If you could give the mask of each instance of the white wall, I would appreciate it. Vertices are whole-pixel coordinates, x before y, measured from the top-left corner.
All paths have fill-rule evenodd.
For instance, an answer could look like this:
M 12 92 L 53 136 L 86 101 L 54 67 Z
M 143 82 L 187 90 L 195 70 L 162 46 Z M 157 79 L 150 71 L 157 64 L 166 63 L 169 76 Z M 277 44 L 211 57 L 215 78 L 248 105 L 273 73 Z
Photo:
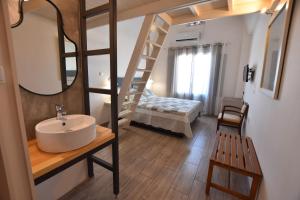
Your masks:
M 257 75 L 254 82 L 246 84 L 245 93 L 245 99 L 250 105 L 246 129 L 247 134 L 252 137 L 262 169 L 264 177 L 260 190 L 259 199 L 282 200 L 282 199 L 291 200 L 300 200 L 300 172 L 299 174 L 300 164 L 299 148 L 300 142 L 300 109 L 299 102 L 300 96 L 299 79 L 300 69 L 299 65 L 300 61 L 300 41 L 299 37 L 300 33 L 300 1 L 294 1 L 296 4 L 289 37 L 284 68 L 284 72 L 281 86 L 279 99 L 275 100 L 265 95 L 260 91 L 259 84 L 260 78 L 262 71 L 265 43 L 265 37 L 269 18 L 264 15 L 260 15 L 253 35 L 252 46 L 250 56 L 250 66 L 257 65 Z
M 151 76 L 154 81 L 152 89 L 157 95 L 164 96 L 169 96 L 169 89 L 167 86 L 168 75 L 167 62 L 168 48 L 176 46 L 185 46 L 199 44 L 206 44 L 219 42 L 227 44 L 224 47 L 224 51 L 227 55 L 227 59 L 223 76 L 224 76 L 224 82 L 222 86 L 221 96 L 242 97 L 243 85 L 239 69 L 243 67 L 247 62 L 248 58 L 247 47 L 247 43 L 242 47 L 242 42 L 247 42 L 247 38 L 243 38 L 244 30 L 244 22 L 242 17 L 229 17 L 220 19 L 206 21 L 205 25 L 191 27 L 187 27 L 184 25 L 172 26 L 168 34 L 167 38 Z M 196 43 L 194 42 L 175 42 L 176 38 L 179 38 L 179 35 L 186 34 L 197 36 L 200 31 L 201 33 L 201 41 Z M 242 48 L 246 48 L 245 52 Z
M 139 34 L 144 17 L 139 17 L 119 22 L 118 23 L 117 27 L 118 63 L 118 77 L 124 77 L 134 48 L 136 43 L 137 38 Z M 89 58 L 89 83 L 91 87 L 101 88 L 108 87 L 109 89 L 109 82 L 108 80 L 110 72 L 109 67 L 109 56 L 95 56 Z M 97 119 L 97 123 L 101 124 L 109 121 L 109 117 L 110 107 L 104 105 L 104 101 L 110 97 L 108 95 L 90 94 L 91 110 L 91 115 Z M 88 49 L 107 48 L 109 47 L 109 41 L 108 26 L 102 26 L 88 30 L 87 34 L 88 40 Z M 102 73 L 101 77 L 98 73 Z

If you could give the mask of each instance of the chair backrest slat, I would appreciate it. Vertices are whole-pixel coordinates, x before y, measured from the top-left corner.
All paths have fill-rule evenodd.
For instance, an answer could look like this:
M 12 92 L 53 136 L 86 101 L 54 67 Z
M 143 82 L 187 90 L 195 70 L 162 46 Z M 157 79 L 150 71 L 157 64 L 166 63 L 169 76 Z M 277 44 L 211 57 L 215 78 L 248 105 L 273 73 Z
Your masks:
M 248 105 L 244 104 L 241 109 L 241 113 L 244 114 L 245 114 L 247 107 L 247 106 Z
M 244 118 L 248 111 L 249 105 L 248 103 L 244 103 L 242 107 L 241 108 L 241 117 Z

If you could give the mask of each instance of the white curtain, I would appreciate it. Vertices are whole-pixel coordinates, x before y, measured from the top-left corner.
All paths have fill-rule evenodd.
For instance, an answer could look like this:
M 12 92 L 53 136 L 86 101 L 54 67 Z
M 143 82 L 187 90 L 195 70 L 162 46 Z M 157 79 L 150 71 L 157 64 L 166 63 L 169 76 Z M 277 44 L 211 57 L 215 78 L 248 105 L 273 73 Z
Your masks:
M 199 100 L 203 102 L 204 106 L 204 113 L 210 115 L 214 114 L 217 91 L 219 72 L 221 56 L 222 44 L 217 44 L 215 45 L 204 45 L 197 47 L 189 47 L 179 48 L 175 50 L 174 57 L 174 62 L 172 92 L 174 97 L 181 98 Z

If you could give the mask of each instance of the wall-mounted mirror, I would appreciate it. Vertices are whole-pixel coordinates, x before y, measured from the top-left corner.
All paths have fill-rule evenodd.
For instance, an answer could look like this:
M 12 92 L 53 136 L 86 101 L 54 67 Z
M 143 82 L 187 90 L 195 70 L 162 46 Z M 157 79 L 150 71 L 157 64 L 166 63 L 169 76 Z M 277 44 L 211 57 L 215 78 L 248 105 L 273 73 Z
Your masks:
M 279 91 L 282 73 L 284 62 L 285 51 L 287 43 L 288 38 L 288 34 L 292 12 L 293 0 L 289 0 L 284 4 L 283 4 L 281 9 L 278 9 L 273 15 L 268 27 L 266 47 L 265 51 L 264 64 L 262 76 L 260 85 L 263 92 L 272 98 L 277 99 Z
M 12 29 L 14 52 L 15 50 L 17 73 L 20 86 L 26 90 L 36 94 L 45 95 L 52 95 L 60 93 L 70 87 L 75 81 L 77 73 L 77 47 L 66 35 L 63 30 L 63 23 L 61 14 L 56 6 L 51 2 L 47 0 L 42 1 L 22 1 L 22 22 L 17 26 Z

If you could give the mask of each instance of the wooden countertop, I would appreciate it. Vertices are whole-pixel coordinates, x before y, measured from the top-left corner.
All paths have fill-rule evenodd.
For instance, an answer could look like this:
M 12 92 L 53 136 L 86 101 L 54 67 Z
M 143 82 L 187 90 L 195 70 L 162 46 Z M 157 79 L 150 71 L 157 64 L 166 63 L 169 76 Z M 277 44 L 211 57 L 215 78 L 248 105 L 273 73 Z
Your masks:
M 37 178 L 62 165 L 76 158 L 83 154 L 88 152 L 105 143 L 115 138 L 115 136 L 110 129 L 101 126 L 97 126 L 96 131 L 97 129 L 97 135 L 94 141 L 87 145 L 79 149 L 74 150 L 72 151 L 61 153 L 50 153 L 44 152 L 39 149 L 37 145 L 37 141 L 35 139 L 28 142 L 29 153 L 31 162 L 33 178 Z

